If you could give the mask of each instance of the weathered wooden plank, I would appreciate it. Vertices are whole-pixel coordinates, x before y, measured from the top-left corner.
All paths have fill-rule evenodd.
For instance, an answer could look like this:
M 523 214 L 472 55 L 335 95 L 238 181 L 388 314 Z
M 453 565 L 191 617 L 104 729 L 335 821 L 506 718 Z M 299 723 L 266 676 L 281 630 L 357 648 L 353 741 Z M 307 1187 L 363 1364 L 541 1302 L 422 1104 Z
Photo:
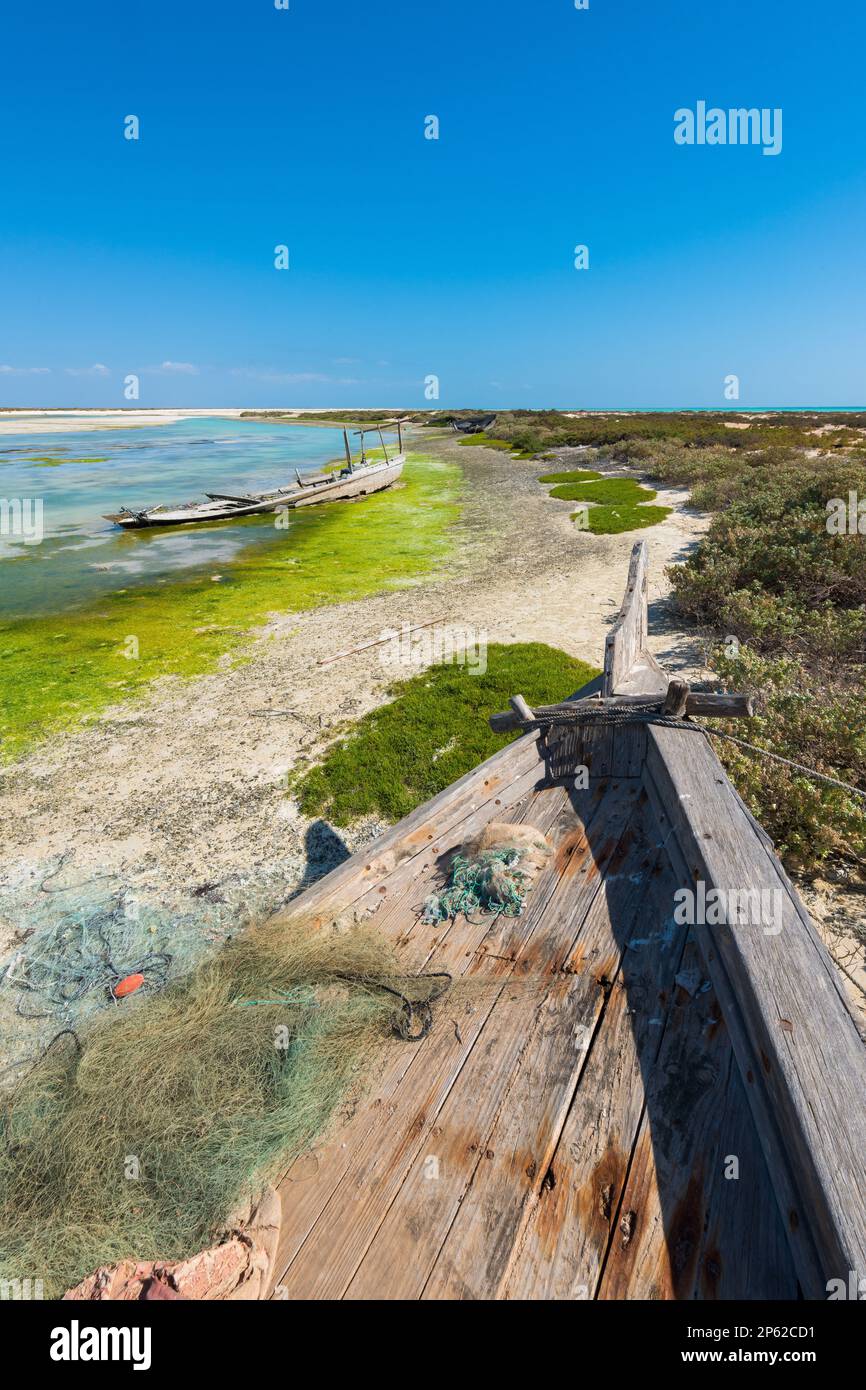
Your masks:
M 550 727 L 542 741 L 545 764 L 544 777 L 550 781 L 555 780 L 564 785 L 573 785 L 577 768 L 584 766 L 583 739 L 582 729 L 578 726 L 560 725 Z
M 754 695 L 746 693 L 707 692 L 688 690 L 684 713 L 692 717 L 729 718 L 750 716 L 755 712 L 756 700 Z M 568 709 L 575 701 L 566 701 L 557 706 L 537 706 L 525 716 L 512 709 L 498 712 L 490 716 L 488 722 L 492 730 L 498 732 L 515 731 L 521 728 L 525 718 L 538 719 L 555 714 L 558 709 Z M 641 691 L 639 686 L 637 694 L 619 694 L 603 699 L 593 701 L 594 705 L 627 711 L 631 707 L 639 705 L 659 693 L 657 685 L 651 684 Z M 637 686 L 637 674 L 633 683 Z
M 729 1147 L 739 1139 L 730 1129 L 732 1101 L 743 1103 L 742 1119 L 751 1122 L 717 1000 L 702 984 L 701 960 L 695 943 L 689 941 L 677 981 L 690 980 L 687 988 L 677 984 L 655 1067 L 647 1079 L 643 1120 L 597 1297 L 604 1299 L 679 1299 L 692 1297 L 704 1274 L 707 1296 L 713 1296 L 713 1284 L 729 1266 L 737 1297 L 796 1297 L 796 1282 L 789 1254 L 778 1268 L 771 1263 L 785 1240 L 763 1158 L 739 1179 L 725 1177 L 726 1160 L 747 1157 Z M 722 1251 L 706 1239 L 710 1213 L 720 1200 L 718 1188 L 734 1185 L 743 1198 L 728 1202 L 728 1242 Z M 758 1230 L 750 1227 L 747 1220 L 756 1205 L 764 1208 Z M 743 1247 L 754 1242 L 750 1260 L 743 1259 Z
M 277 914 L 277 920 L 288 920 L 301 916 L 313 923 L 317 920 L 326 921 L 330 912 L 350 909 L 361 894 L 376 886 L 401 863 L 424 851 L 450 828 L 485 806 L 489 806 L 491 820 L 509 803 L 509 789 L 535 767 L 542 770 L 537 736 L 527 735 L 510 744 L 404 818 L 378 838 L 374 844 L 357 852 L 293 900 L 287 908 Z
M 606 640 L 602 686 L 602 694 L 608 697 L 616 695 L 635 696 L 666 692 L 669 678 L 648 650 L 648 621 L 647 612 L 648 590 L 648 548 L 645 540 L 635 543 L 631 557 L 625 594 L 619 615 Z
M 624 725 L 563 723 L 550 726 L 545 745 L 546 776 L 568 786 L 586 775 L 593 786 L 603 780 L 637 776 L 642 768 L 645 745 L 645 727 L 638 724 Z
M 668 907 L 674 882 L 665 857 L 657 852 L 648 882 L 641 881 L 642 906 L 636 917 L 619 928 L 631 944 L 621 957 L 618 971 L 608 960 L 588 957 L 582 966 L 607 982 L 609 997 L 550 1167 L 550 1176 L 530 1208 L 521 1241 L 515 1251 L 503 1289 L 505 1298 L 575 1300 L 595 1297 L 643 1111 L 645 1077 L 652 1074 L 686 934 L 671 922 Z M 647 827 L 651 843 L 656 840 L 650 814 Z M 579 964 L 582 941 L 578 937 L 574 965 Z M 619 920 L 621 908 L 613 904 Z
M 796 1210 L 799 1199 L 776 1114 L 768 1111 L 760 1139 L 761 1147 L 768 1169 L 772 1171 L 775 1200 L 787 1233 L 789 1245 L 801 1244 L 802 1250 L 795 1262 L 798 1269 L 804 1265 L 818 1267 L 819 1259 L 810 1228 L 804 1224 L 786 1222 L 784 1214 Z M 660 829 L 660 843 L 664 844 L 676 881 L 676 888 L 693 887 L 694 877 L 674 830 L 669 811 L 652 777 L 647 774 L 643 780 Z M 728 1020 L 736 1017 L 739 1007 L 736 993 L 728 977 L 724 962 L 707 941 L 701 948 L 700 928 L 693 926 L 692 931 L 700 947 L 724 1018 Z M 747 1085 L 753 1084 L 756 1072 L 750 1068 L 746 1076 Z M 770 843 L 764 832 L 760 832 L 771 849 Z
M 350 1287 L 348 1297 L 419 1297 L 478 1164 L 486 1169 L 495 1159 L 491 1129 L 497 1116 L 511 1108 L 513 1087 L 525 1071 L 525 1055 L 536 1056 L 535 1076 L 540 1052 L 552 1068 L 546 1082 L 548 1096 L 556 1095 L 556 1071 L 561 1075 L 561 1088 L 574 1089 L 574 1027 L 588 1028 L 603 1003 L 603 989 L 589 978 L 567 989 L 550 980 L 557 967 L 568 955 L 590 902 L 602 894 L 606 876 L 624 831 L 636 815 L 635 796 L 612 789 L 588 837 L 594 842 L 589 856 L 585 839 L 560 845 L 554 867 L 558 881 L 531 938 L 517 954 L 517 976 L 533 986 L 529 995 L 506 989 L 496 1001 L 479 1040 L 437 1117 L 430 1151 L 414 1163 L 379 1228 Z M 435 1179 L 431 1180 L 427 1162 L 436 1159 Z M 539 993 L 534 986 L 540 978 L 544 985 Z
M 396 1048 L 378 1082 L 339 1133 L 317 1155 L 314 1175 L 302 1182 L 285 1181 L 279 1188 L 283 1204 L 283 1220 L 275 1268 L 283 1297 L 287 1282 L 284 1273 L 298 1254 L 344 1182 L 357 1188 L 364 1183 L 363 1154 L 376 1143 L 372 1131 L 387 1117 L 391 1142 L 398 1131 L 394 1099 L 409 1068 L 415 1066 L 442 1090 L 435 1093 L 444 1098 L 492 1004 L 494 997 L 482 997 L 467 1018 L 459 1009 L 458 1021 L 441 1019 L 424 1043 Z M 394 929 L 398 951 L 410 958 L 414 969 L 448 969 L 459 978 L 477 961 L 477 953 L 491 930 L 489 920 L 471 923 L 462 920 L 437 928 L 423 923 L 408 945 L 397 924 Z M 565 790 L 558 788 L 538 793 L 530 803 L 520 806 L 519 818 L 550 832 L 570 801 Z M 339 1224 L 328 1241 L 317 1231 L 315 1243 L 323 1262 L 328 1259 L 330 1245 L 340 1246 Z M 540 906 L 540 896 L 553 890 L 539 881 L 533 889 L 526 914 L 529 921 Z M 599 809 L 601 799 L 585 796 L 583 804 L 588 824 Z M 500 963 L 503 980 L 510 973 L 514 962 L 509 958 Z M 303 1281 L 297 1281 L 302 1291 L 295 1296 L 304 1297 Z M 407 1130 L 412 1128 L 412 1116 L 404 1123 Z M 492 977 L 501 972 L 494 966 Z
M 795 1171 L 782 1130 L 780 1116 L 774 1108 L 765 1108 L 760 1134 L 761 1147 L 772 1175 L 774 1192 L 793 1254 L 796 1246 L 795 1264 L 798 1271 L 808 1268 L 820 1271 L 821 1261 L 810 1224 L 798 1221 L 797 1212 L 801 1198 Z M 729 1028 L 736 1025 L 741 1003 L 736 986 L 729 977 L 724 958 L 717 951 L 708 928 L 696 926 L 692 929 L 698 942 Z M 664 838 L 681 887 L 695 885 L 695 872 L 687 860 L 666 805 L 651 776 L 646 775 L 645 783 L 660 823 L 664 828 Z M 741 1072 L 748 1092 L 760 1075 L 760 1068 L 757 1064 Z M 756 826 L 756 832 L 770 850 L 771 844 L 763 831 Z
M 644 649 L 638 655 L 627 672 L 620 677 L 615 693 L 625 698 L 645 696 L 649 693 L 660 694 L 666 690 L 669 679 L 668 675 L 648 650 Z M 714 714 L 718 711 L 704 709 L 704 714 Z
M 644 725 L 636 724 L 629 728 L 627 738 L 623 739 L 621 752 L 618 748 L 615 764 L 617 772 L 621 775 L 642 777 L 646 751 L 646 729 Z
M 603 679 L 603 692 L 606 697 L 617 692 L 646 647 L 647 637 L 647 595 L 648 551 L 646 541 L 635 543 L 631 556 L 625 594 L 618 618 L 606 638 Z
M 645 726 L 640 724 L 611 725 L 610 763 L 610 776 L 615 777 L 629 777 L 640 773 L 645 753 L 646 735 Z
M 314 1166 L 304 1159 L 301 1163 L 302 1179 L 290 1173 L 279 1187 L 283 1208 L 280 1243 L 274 1269 L 280 1275 L 308 1236 L 335 1189 L 350 1168 L 354 1149 L 372 1125 L 371 1109 L 387 1105 L 419 1049 L 405 1045 L 393 1051 L 374 1086 L 371 1081 L 368 1098 L 349 1118 L 347 1128 L 316 1155 Z M 398 957 L 407 961 L 407 970 L 446 969 L 458 978 L 468 970 L 489 931 L 489 922 L 467 923 L 463 918 L 437 926 L 418 921 L 407 905 L 404 920 L 393 923 L 391 932 Z M 522 823 L 528 816 L 537 827 L 549 831 L 560 815 L 567 796 L 561 788 L 529 797 L 507 812 L 502 819 Z M 587 819 L 596 813 L 599 803 L 586 800 Z M 313 1177 L 308 1176 L 311 1165 L 315 1167 Z
M 637 816 L 644 793 L 638 782 L 615 778 L 603 796 L 600 812 L 583 830 L 580 825 L 561 839 L 556 851 L 554 867 L 559 875 L 556 889 L 528 944 L 521 949 L 517 964 L 521 972 L 552 975 L 566 968 L 574 942 L 588 913 L 599 895 L 606 892 L 609 878 L 615 879 L 634 840 L 640 838 Z
M 830 1278 L 846 1278 L 849 1270 L 866 1268 L 866 1196 L 862 1179 L 866 1137 L 866 1053 L 832 961 L 766 843 L 756 834 L 713 751 L 700 735 L 652 726 L 648 733 L 647 770 L 669 815 L 694 890 L 769 894 L 770 922 L 731 926 L 696 923 L 694 930 L 722 1006 L 768 1166 L 787 1223 L 800 1283 L 807 1297 L 823 1298 Z
M 280 1281 L 284 1297 L 342 1297 L 394 1194 L 434 1123 L 435 1117 L 473 1047 L 495 1001 L 498 990 L 481 992 L 453 1017 L 450 1009 L 439 1011 L 432 1033 L 422 1042 L 392 1059 L 385 1077 L 364 1100 L 348 1124 L 319 1155 L 319 1168 L 300 1198 L 284 1215 L 277 1269 L 285 1259 L 285 1271 Z M 504 983 L 514 968 L 512 953 L 497 945 L 502 935 L 487 922 L 467 923 L 459 918 L 430 955 L 429 969 L 449 969 L 456 977 L 477 970 L 479 949 L 486 938 L 493 938 L 489 960 L 485 956 L 486 978 L 496 984 Z M 537 881 L 524 919 L 518 919 L 530 933 L 555 884 L 550 874 Z M 567 798 L 562 788 L 539 795 L 546 814 L 532 817 L 539 828 L 549 832 Z
M 582 733 L 582 759 L 589 771 L 591 781 L 610 776 L 613 764 L 614 734 L 613 726 L 603 724 L 583 727 Z
M 423 1158 L 434 1139 L 438 1115 L 456 1076 L 460 1073 L 496 1001 L 498 990 L 482 992 L 470 1016 L 460 1015 L 458 1027 L 444 1019 L 414 1051 L 411 1064 L 390 1092 L 386 1108 L 373 1099 L 363 1107 L 362 1125 L 350 1125 L 357 1132 L 341 1134 L 339 1142 L 347 1145 L 349 1164 L 345 1166 L 346 1151 L 337 1154 L 336 1165 L 345 1164 L 335 1183 L 330 1172 L 324 1193 L 326 1202 L 310 1239 L 302 1241 L 280 1282 L 288 1297 L 342 1297 L 413 1164 Z M 537 966 L 531 950 L 533 934 L 544 915 L 562 872 L 571 872 L 580 891 L 593 895 L 600 885 L 588 873 L 580 880 L 581 861 L 594 858 L 586 839 L 592 819 L 581 825 L 570 810 L 571 828 L 561 840 L 554 862 L 542 872 L 533 889 L 523 917 L 497 920 L 484 937 L 483 946 L 448 956 L 448 941 L 454 941 L 453 930 L 429 966 L 438 969 L 441 957 L 481 979 L 504 982 L 513 971 L 530 975 Z M 559 787 L 539 794 L 539 803 L 554 809 L 570 799 Z M 586 801 L 605 821 L 618 794 L 615 788 L 599 802 Z M 504 1079 L 496 1072 L 485 1079 L 490 1102 L 494 1102 Z M 638 789 L 632 786 L 622 793 L 623 810 L 634 803 Z M 561 858 L 571 847 L 566 869 L 561 868 Z M 332 1160 L 332 1149 L 323 1161 Z
M 346 1292 L 348 1299 L 418 1298 L 476 1167 L 494 1157 L 489 1134 L 500 1108 L 508 1102 L 513 1077 L 521 1070 L 524 1055 L 532 1046 L 548 1001 L 554 1006 L 563 989 L 552 988 L 548 977 L 507 984 L 498 998 L 478 1038 L 403 1181 L 394 1187 L 392 1199 Z
M 567 911 L 558 932 L 552 932 L 546 918 L 543 929 L 553 961 L 562 969 L 536 1019 L 536 1028 L 474 1172 L 468 1192 L 459 1194 L 459 1205 L 423 1294 L 424 1298 L 497 1298 L 512 1262 L 519 1235 L 545 1181 L 597 1022 L 601 1015 L 629 933 L 645 896 L 657 853 L 645 837 L 643 807 L 637 808 L 608 865 L 601 891 L 594 898 L 582 922 L 569 924 Z M 449 1099 L 450 1106 L 458 1088 L 465 1089 L 462 1076 Z
M 729 1043 L 731 1061 L 719 1133 L 720 1139 L 715 1165 L 715 1175 L 705 1202 L 705 1227 L 696 1264 L 696 1281 L 691 1297 L 703 1300 L 796 1300 L 800 1294 L 792 1254 L 741 1078 Z M 731 1159 L 736 1159 L 738 1177 L 727 1176 Z

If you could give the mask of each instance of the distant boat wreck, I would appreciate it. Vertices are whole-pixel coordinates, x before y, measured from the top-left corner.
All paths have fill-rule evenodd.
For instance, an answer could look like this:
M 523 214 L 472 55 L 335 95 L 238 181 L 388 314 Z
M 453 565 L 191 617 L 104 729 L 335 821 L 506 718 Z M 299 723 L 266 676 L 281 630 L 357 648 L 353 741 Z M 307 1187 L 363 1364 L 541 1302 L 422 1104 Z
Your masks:
M 485 432 L 492 426 L 496 419 L 495 413 L 485 416 L 459 420 L 455 419 L 451 422 L 454 430 L 461 433 L 472 434 Z
M 159 505 L 139 510 L 123 507 L 118 512 L 104 515 L 106 519 L 125 529 L 185 525 L 277 512 L 328 501 L 348 500 L 383 490 L 393 485 L 401 476 L 405 460 L 402 432 L 403 419 L 361 428 L 355 432 L 360 438 L 360 461 L 353 459 L 347 430 L 343 431 L 347 464 L 337 470 L 303 479 L 295 468 L 295 483 L 261 493 L 239 494 L 206 493 L 207 501 L 194 501 L 176 505 Z M 368 462 L 364 435 L 378 433 L 385 459 Z M 397 452 L 389 458 L 383 430 L 397 430 Z

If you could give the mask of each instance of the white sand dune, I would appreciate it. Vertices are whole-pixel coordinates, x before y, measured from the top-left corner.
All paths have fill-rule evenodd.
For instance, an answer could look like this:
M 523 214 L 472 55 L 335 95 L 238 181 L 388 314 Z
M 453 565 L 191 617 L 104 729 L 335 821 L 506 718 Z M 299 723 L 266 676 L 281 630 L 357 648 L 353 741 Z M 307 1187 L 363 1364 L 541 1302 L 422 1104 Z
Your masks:
M 282 416 L 289 417 L 301 414 L 327 417 L 336 408 L 286 407 L 258 407 L 174 409 L 170 408 L 148 409 L 114 409 L 104 408 L 59 410 L 53 409 L 0 409 L 0 436 L 11 434 L 48 434 L 70 431 L 88 431 L 150 427 L 171 424 L 184 419 L 209 418 L 237 419 L 244 413 L 264 415 L 279 411 Z M 358 410 L 359 416 L 370 410 L 380 411 L 386 407 L 365 407 Z
M 242 409 L 178 409 L 140 410 L 104 409 L 58 411 L 54 410 L 3 410 L 0 414 L 0 436 L 10 434 L 48 434 L 71 431 L 89 431 L 111 429 L 123 429 L 171 424 L 186 418 L 239 418 Z

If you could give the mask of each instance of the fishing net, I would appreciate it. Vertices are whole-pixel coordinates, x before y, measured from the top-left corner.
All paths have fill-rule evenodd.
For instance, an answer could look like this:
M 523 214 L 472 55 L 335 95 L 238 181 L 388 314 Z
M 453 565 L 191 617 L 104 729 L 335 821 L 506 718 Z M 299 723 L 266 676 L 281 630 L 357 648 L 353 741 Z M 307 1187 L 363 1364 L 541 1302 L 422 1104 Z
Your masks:
M 549 861 L 552 850 L 551 843 L 541 831 L 530 825 L 490 821 L 454 855 L 446 887 L 424 900 L 423 921 L 434 925 L 461 915 L 471 920 L 476 913 L 516 917 L 522 914 L 527 896 L 535 879 Z
M 53 890 L 30 901 L 21 916 L 24 943 L 0 966 L 0 1087 L 15 1081 L 61 1033 L 79 1031 L 101 1012 L 117 1010 L 122 995 L 131 990 L 152 994 L 190 971 L 208 950 L 228 939 L 216 908 L 197 903 L 197 911 L 184 913 L 141 903 L 116 888 L 104 887 L 99 892 L 88 886 L 81 891 Z
M 510 848 L 484 851 L 471 858 L 459 853 L 453 859 L 448 882 L 440 893 L 429 895 L 424 904 L 423 921 L 434 925 L 462 914 L 470 921 L 477 912 L 519 917 L 523 910 L 530 875 L 520 868 L 521 850 Z
M 98 1266 L 128 1258 L 169 1260 L 186 1257 L 219 1239 L 233 1210 L 257 1195 L 320 1137 L 342 1101 L 362 1082 L 386 1036 L 418 1037 L 426 1031 L 425 1012 L 447 985 L 447 977 L 401 977 L 388 944 L 366 927 L 327 932 L 276 922 L 245 932 L 158 994 L 139 993 L 93 1016 L 80 1032 L 59 1030 L 42 1058 L 0 1100 L 0 1280 L 41 1277 L 47 1296 L 56 1296 Z M 64 978 L 74 993 L 79 987 L 75 968 Z M 31 977 L 39 977 L 39 956 L 30 961 Z

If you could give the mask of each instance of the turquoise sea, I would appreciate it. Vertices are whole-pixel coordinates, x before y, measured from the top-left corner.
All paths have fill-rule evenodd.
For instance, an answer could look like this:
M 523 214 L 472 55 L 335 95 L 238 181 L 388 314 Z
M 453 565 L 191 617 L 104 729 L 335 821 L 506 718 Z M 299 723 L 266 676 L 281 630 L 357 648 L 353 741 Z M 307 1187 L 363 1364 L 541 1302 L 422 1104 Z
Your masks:
M 264 490 L 292 481 L 296 466 L 303 476 L 343 454 L 342 431 L 323 427 L 290 426 L 222 418 L 198 418 L 161 426 L 0 436 L 0 499 L 41 499 L 43 540 L 28 544 L 22 535 L 11 534 L 0 512 L 0 618 L 60 612 L 106 593 L 186 572 L 203 571 L 228 562 L 243 548 L 273 541 L 273 517 L 256 517 L 198 527 L 124 532 L 102 517 L 106 511 L 202 498 L 206 491 Z

